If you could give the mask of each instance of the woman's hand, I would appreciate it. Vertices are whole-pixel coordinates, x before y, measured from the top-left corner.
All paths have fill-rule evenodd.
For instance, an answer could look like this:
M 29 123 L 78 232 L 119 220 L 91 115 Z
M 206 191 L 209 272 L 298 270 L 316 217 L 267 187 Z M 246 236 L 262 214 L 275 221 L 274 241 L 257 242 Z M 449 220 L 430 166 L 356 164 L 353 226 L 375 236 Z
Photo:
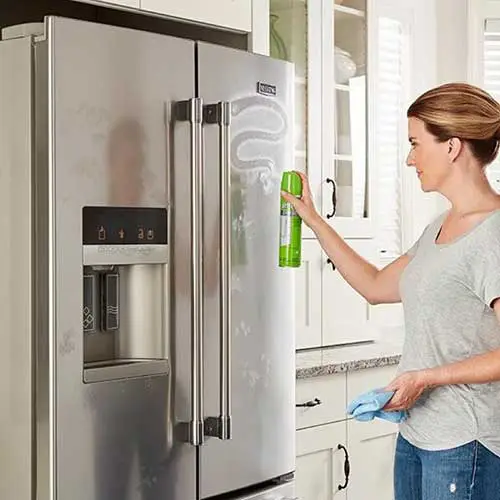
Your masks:
M 393 411 L 406 410 L 412 407 L 424 391 L 429 387 L 424 371 L 410 371 L 403 373 L 393 380 L 385 389 L 389 391 L 395 391 L 395 393 L 389 402 L 384 406 L 383 410 Z
M 300 199 L 286 192 L 281 191 L 281 197 L 292 205 L 297 213 L 306 224 L 310 227 L 317 221 L 322 219 L 316 210 L 313 202 L 309 183 L 307 178 L 303 173 L 296 171 L 296 173 L 302 178 L 302 196 Z

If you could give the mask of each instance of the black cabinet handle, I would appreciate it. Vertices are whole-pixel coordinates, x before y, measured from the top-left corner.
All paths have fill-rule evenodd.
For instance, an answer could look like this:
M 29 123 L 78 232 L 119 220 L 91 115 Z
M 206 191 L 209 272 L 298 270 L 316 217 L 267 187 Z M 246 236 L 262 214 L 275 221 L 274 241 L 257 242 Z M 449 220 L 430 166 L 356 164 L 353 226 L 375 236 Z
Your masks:
M 327 264 L 330 264 L 332 266 L 332 270 L 335 271 L 336 269 L 336 267 L 332 260 L 329 258 L 327 258 Z
M 334 180 L 330 178 L 326 178 L 326 182 L 332 184 L 332 211 L 331 213 L 326 215 L 328 219 L 333 217 L 334 216 L 336 212 L 337 200 L 337 189 L 336 184 Z
M 305 403 L 302 403 L 296 404 L 296 407 L 314 407 L 322 404 L 322 401 L 317 398 L 314 399 Z
M 347 449 L 343 445 L 339 444 L 338 445 L 337 449 L 339 450 L 343 450 L 345 455 L 344 466 L 345 481 L 343 485 L 338 484 L 338 490 L 342 490 L 346 488 L 348 484 L 350 472 L 350 466 L 349 457 Z

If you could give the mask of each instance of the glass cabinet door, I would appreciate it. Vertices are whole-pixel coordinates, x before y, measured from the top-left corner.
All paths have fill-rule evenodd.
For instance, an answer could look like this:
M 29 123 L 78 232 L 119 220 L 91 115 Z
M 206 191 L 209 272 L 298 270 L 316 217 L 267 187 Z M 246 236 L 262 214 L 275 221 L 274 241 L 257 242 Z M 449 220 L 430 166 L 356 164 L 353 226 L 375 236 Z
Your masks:
M 323 177 L 322 166 L 322 74 L 323 70 L 322 63 L 323 25 L 322 20 L 324 0 L 270 0 L 270 55 L 275 58 L 286 60 L 295 64 L 295 121 L 294 125 L 295 141 L 294 165 L 290 167 L 307 173 L 314 199 L 319 210 L 321 210 L 322 184 Z M 304 225 L 303 230 L 303 238 L 314 238 L 312 231 Z
M 270 56 L 293 62 L 295 67 L 295 169 L 307 172 L 316 206 L 325 218 L 345 237 L 371 237 L 372 220 L 371 178 L 368 165 L 370 142 L 368 138 L 370 110 L 367 97 L 371 79 L 368 49 L 369 30 L 368 11 L 373 0 L 270 0 Z M 315 236 L 305 227 L 304 238 Z
M 308 49 L 308 2 L 304 0 L 270 0 L 270 55 L 275 58 L 295 63 L 295 121 L 294 125 L 295 141 L 295 164 L 293 168 L 305 172 L 307 168 L 307 151 L 308 119 L 307 115 L 308 103 L 308 59 L 307 55 Z
M 367 103 L 368 75 L 368 50 L 367 0 L 332 0 L 328 15 L 332 17 L 330 38 L 332 46 L 325 46 L 325 51 L 331 58 L 331 70 L 323 79 L 323 100 L 331 105 L 324 119 L 324 129 L 331 133 L 330 140 L 325 138 L 323 204 L 324 214 L 345 237 L 369 236 L 367 223 L 370 218 L 370 181 L 368 169 L 368 108 Z

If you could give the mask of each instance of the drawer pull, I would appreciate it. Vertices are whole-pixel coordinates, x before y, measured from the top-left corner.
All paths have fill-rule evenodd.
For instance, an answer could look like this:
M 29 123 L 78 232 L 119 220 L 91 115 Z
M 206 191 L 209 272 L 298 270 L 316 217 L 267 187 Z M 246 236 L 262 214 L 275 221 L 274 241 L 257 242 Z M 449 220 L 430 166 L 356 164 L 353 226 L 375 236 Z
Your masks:
M 302 403 L 296 404 L 296 407 L 314 407 L 322 404 L 322 401 L 317 398 L 314 399 L 305 403 Z
M 345 446 L 338 444 L 337 450 L 343 450 L 345 455 L 344 466 L 345 481 L 343 485 L 338 484 L 338 489 L 339 491 L 344 489 L 347 488 L 350 472 L 350 465 L 348 452 Z

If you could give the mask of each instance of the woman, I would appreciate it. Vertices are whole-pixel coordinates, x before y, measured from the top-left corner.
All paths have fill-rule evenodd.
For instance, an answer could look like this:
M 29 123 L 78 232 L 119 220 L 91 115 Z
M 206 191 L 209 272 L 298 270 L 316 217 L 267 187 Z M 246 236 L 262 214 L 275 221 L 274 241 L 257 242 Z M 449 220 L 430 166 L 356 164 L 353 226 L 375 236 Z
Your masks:
M 303 198 L 299 200 L 286 193 L 282 194 L 314 232 L 323 248 L 347 282 L 372 304 L 402 302 L 405 314 L 405 343 L 400 364 L 400 374 L 387 388 L 396 392 L 385 410 L 409 410 L 409 418 L 400 425 L 395 461 L 395 500 L 500 500 L 500 299 L 500 225 L 500 197 L 491 188 L 485 175 L 485 168 L 497 155 L 500 136 L 500 105 L 486 92 L 467 84 L 447 84 L 424 93 L 407 109 L 410 147 L 406 165 L 415 168 L 423 190 L 439 192 L 449 200 L 452 208 L 429 224 L 413 247 L 405 254 L 383 269 L 378 270 L 354 252 L 314 209 L 308 182 L 304 176 Z

